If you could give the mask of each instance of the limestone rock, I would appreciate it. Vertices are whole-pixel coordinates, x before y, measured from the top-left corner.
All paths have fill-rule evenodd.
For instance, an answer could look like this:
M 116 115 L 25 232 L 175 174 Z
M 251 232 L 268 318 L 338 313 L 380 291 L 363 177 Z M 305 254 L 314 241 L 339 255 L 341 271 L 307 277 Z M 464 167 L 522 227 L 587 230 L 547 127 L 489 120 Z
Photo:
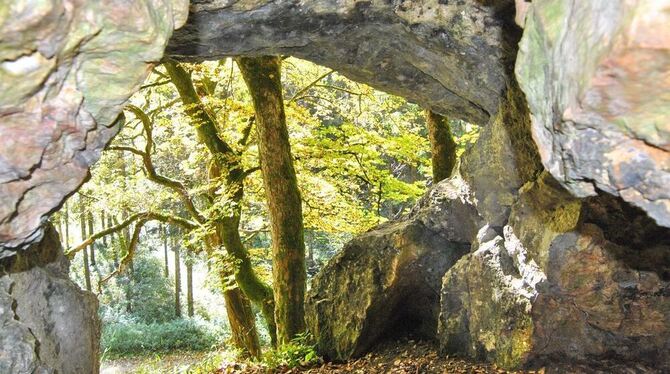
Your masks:
M 444 277 L 440 323 L 438 335 L 444 351 L 491 361 L 508 368 L 566 365 L 609 359 L 630 366 L 634 363 L 667 371 L 670 365 L 665 353 L 670 345 L 670 230 L 657 225 L 640 210 L 610 195 L 597 196 L 583 200 L 572 197 L 546 171 L 536 180 L 524 185 L 514 203 L 502 236 L 486 227 L 481 231 L 473 252 L 460 260 Z
M 499 107 L 489 124 L 481 129 L 478 141 L 461 156 L 460 173 L 471 187 L 479 214 L 493 227 L 502 227 L 506 222 L 511 206 L 516 200 L 519 188 L 534 178 L 542 169 L 536 147 L 530 136 L 530 117 L 524 96 L 516 84 L 511 82 Z
M 504 239 L 488 226 L 484 226 L 480 231 L 472 252 L 463 258 L 447 272 L 443 280 L 438 333 L 441 346 L 444 351 L 468 356 L 475 359 L 491 361 L 505 368 L 516 368 L 525 363 L 526 356 L 531 349 L 534 328 L 531 313 L 532 302 L 537 296 L 537 285 L 546 279 L 544 274 L 528 255 L 527 251 L 520 243 L 509 226 L 504 227 Z
M 10 256 L 19 248 L 39 239 L 41 226 L 52 211 L 85 180 L 88 174 L 88 167 L 97 160 L 103 147 L 120 129 L 116 119 L 125 102 L 143 80 L 154 62 L 159 60 L 174 28 L 185 22 L 188 1 L 182 0 L 161 0 L 86 2 L 70 0 L 29 1 L 4 1 L 0 6 L 0 161 L 0 258 Z
M 172 57 L 192 60 L 217 59 L 223 56 L 277 54 L 286 54 L 310 60 L 335 69 L 351 78 L 419 103 L 437 112 L 483 125 L 496 111 L 513 63 L 519 34 L 514 25 L 514 0 L 492 1 L 471 0 L 449 1 L 436 0 L 418 1 L 389 1 L 383 0 L 353 1 L 317 0 L 299 2 L 245 1 L 222 1 L 206 0 L 193 3 L 187 25 L 173 36 L 167 51 Z
M 599 190 L 618 196 L 647 212 L 660 225 L 670 228 L 670 107 L 670 3 L 665 0 L 626 1 L 622 0 L 573 1 L 561 0 L 534 0 L 526 11 L 524 32 L 516 64 L 516 76 L 527 98 L 532 114 L 533 137 L 538 146 L 544 167 L 564 186 L 575 195 L 580 197 L 596 195 Z
M 308 294 L 306 308 L 308 326 L 316 338 L 320 352 L 331 359 L 342 360 L 362 354 L 384 334 L 395 335 L 411 332 L 424 337 L 435 337 L 441 280 L 445 271 L 468 251 L 480 219 L 469 200 L 468 188 L 460 178 L 456 177 L 436 185 L 408 216 L 399 221 L 387 223 L 355 238 L 327 264 L 312 282 L 312 287 Z
M 0 372 L 10 374 L 55 373 L 90 374 L 99 372 L 99 349 L 100 325 L 97 314 L 98 306 L 97 298 L 91 293 L 83 291 L 68 278 L 69 263 L 63 254 L 57 233 L 53 227 L 49 225 L 41 242 L 32 246 L 14 257 L 5 259 L 0 262 L 0 324 L 2 330 L 0 337 Z

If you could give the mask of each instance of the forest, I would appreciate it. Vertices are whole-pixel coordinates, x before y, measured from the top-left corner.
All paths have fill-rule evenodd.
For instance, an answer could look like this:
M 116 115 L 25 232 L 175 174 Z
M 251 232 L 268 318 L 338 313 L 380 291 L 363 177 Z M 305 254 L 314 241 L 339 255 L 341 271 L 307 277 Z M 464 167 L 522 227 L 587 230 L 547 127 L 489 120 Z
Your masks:
M 148 369 L 154 357 L 186 355 L 186 362 L 176 362 L 174 369 L 188 367 L 204 357 L 211 366 L 223 357 L 244 358 L 273 369 L 320 363 L 304 321 L 304 294 L 314 274 L 355 235 L 407 213 L 432 183 L 448 177 L 465 148 L 477 139 L 478 127 L 462 121 L 450 120 L 399 98 L 350 80 L 334 71 L 297 58 L 264 57 L 189 64 L 168 61 L 157 67 L 124 109 L 125 128 L 105 149 L 89 180 L 51 219 L 72 262 L 71 276 L 82 288 L 98 294 L 102 333 L 101 347 L 103 368 L 125 358 Z

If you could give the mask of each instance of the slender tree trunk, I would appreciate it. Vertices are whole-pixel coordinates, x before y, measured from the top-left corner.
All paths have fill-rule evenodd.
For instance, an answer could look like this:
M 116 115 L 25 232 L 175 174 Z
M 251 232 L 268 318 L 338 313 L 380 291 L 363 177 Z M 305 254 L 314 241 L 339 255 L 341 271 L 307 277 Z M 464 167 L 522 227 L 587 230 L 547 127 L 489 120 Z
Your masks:
M 113 233 L 110 240 L 113 247 L 113 260 L 114 268 L 118 268 L 119 264 L 119 249 L 121 248 L 122 244 L 121 234 L 117 233 Z M 118 220 L 110 215 L 108 218 L 109 220 L 108 222 L 109 226 L 118 225 Z M 116 238 L 117 245 L 114 247 L 114 239 Z
M 283 102 L 281 80 L 280 58 L 267 56 L 256 58 L 238 58 L 237 62 L 252 97 L 256 114 L 260 163 L 269 210 L 273 253 L 273 288 L 276 299 L 275 318 L 277 325 L 277 333 L 280 344 L 287 343 L 298 334 L 304 332 L 306 328 L 304 317 L 304 296 L 306 285 L 305 249 L 301 200 L 291 154 Z
M 70 247 L 69 223 L 69 209 L 67 201 L 64 206 L 64 211 L 65 231 L 65 247 L 68 248 Z
M 100 219 L 101 225 L 101 230 L 105 230 L 106 228 L 106 223 L 105 212 L 103 211 L 101 211 Z M 106 248 L 107 248 L 107 236 L 104 236 L 102 239 L 103 246 Z
M 93 214 L 90 210 L 88 213 L 88 231 L 89 235 L 93 235 L 95 233 L 94 224 L 94 218 Z M 89 246 L 90 252 L 90 264 L 91 266 L 96 267 L 96 263 L 95 250 L 93 243 Z
M 169 232 L 166 225 L 162 225 L 162 232 L 163 238 L 164 260 L 164 275 L 167 279 L 169 276 L 169 271 L 168 250 L 168 232 Z
M 187 313 L 189 317 L 194 317 L 194 309 L 193 286 L 193 259 L 192 255 L 188 254 L 185 259 L 186 271 L 187 293 Z
M 84 270 L 85 286 L 87 291 L 92 291 L 91 283 L 91 279 L 88 254 L 88 249 L 84 247 L 83 254 L 83 262 Z M 87 238 L 86 223 L 86 212 L 84 200 L 80 195 L 80 203 L 81 207 L 80 216 L 80 221 L 81 237 L 83 242 Z
M 181 288 L 181 281 L 180 276 L 181 278 L 180 265 L 180 250 L 179 246 L 176 242 L 176 239 L 173 239 L 174 263 L 175 285 L 175 317 L 182 317 L 181 302 L 180 298 Z
M 456 153 L 457 146 L 453 138 L 447 118 L 429 110 L 425 110 L 426 120 L 429 132 L 429 138 L 431 146 L 433 177 L 433 182 L 436 183 L 442 180 L 449 178 L 452 174 L 457 160 Z

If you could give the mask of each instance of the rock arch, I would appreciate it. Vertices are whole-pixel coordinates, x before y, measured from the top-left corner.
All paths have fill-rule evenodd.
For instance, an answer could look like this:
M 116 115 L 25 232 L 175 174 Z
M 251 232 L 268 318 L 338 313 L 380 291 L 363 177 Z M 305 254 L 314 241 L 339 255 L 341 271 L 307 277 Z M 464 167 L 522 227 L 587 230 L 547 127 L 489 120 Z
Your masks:
M 470 248 L 447 272 L 442 282 L 438 335 L 444 349 L 462 348 L 461 353 L 515 367 L 560 358 L 581 359 L 611 357 L 670 368 L 670 361 L 650 362 L 649 357 L 668 350 L 670 326 L 668 243 L 645 244 L 644 251 L 658 261 L 653 266 L 629 260 L 638 253 L 626 242 L 617 243 L 601 213 L 627 201 L 643 209 L 656 223 L 639 218 L 644 213 L 635 211 L 631 217 L 656 235 L 670 236 L 662 226 L 670 227 L 670 171 L 668 75 L 670 8 L 667 0 L 578 2 L 558 0 L 427 0 L 313 1 L 193 0 L 188 21 L 186 0 L 157 0 L 93 2 L 50 0 L 37 7 L 24 2 L 0 6 L 0 223 L 0 258 L 6 258 L 40 240 L 46 219 L 85 179 L 101 150 L 119 129 L 116 115 L 166 49 L 173 59 L 196 60 L 241 54 L 290 54 L 336 68 L 352 78 L 405 97 L 439 112 L 484 125 L 479 142 L 465 155 L 459 171 L 469 197 L 463 200 L 473 221 L 482 222 Z M 477 278 L 509 297 L 506 301 L 481 292 L 481 287 L 460 280 Z M 622 198 L 613 202 L 606 198 L 576 199 L 604 192 Z M 525 28 L 517 51 L 521 29 L 514 25 L 513 18 Z

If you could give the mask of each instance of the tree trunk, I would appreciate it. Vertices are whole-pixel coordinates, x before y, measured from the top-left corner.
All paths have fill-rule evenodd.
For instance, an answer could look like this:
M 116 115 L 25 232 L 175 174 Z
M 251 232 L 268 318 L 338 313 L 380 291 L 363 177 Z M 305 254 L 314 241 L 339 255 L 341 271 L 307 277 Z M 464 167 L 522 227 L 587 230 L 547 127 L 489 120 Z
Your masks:
M 429 132 L 429 138 L 431 146 L 433 177 L 433 182 L 436 183 L 450 177 L 454 169 L 457 160 L 456 153 L 457 146 L 451 133 L 448 119 L 430 110 L 425 110 L 426 120 Z
M 188 254 L 185 260 L 186 270 L 187 294 L 187 313 L 189 317 L 194 317 L 194 309 L 193 286 L 193 259 L 192 255 Z
M 180 249 L 178 243 L 176 243 L 176 239 L 173 239 L 174 263 L 175 285 L 175 316 L 180 317 L 182 316 L 180 295 L 181 291 L 181 282 L 180 275 L 181 277 L 180 266 Z
M 93 214 L 90 210 L 88 213 L 88 231 L 89 235 L 93 235 L 95 233 L 94 224 L 94 218 Z M 90 252 L 90 265 L 94 267 L 96 267 L 96 261 L 94 244 L 93 243 L 89 246 Z
M 103 211 L 101 211 L 100 219 L 101 225 L 101 230 L 107 229 L 106 228 L 106 223 L 105 212 Z M 104 236 L 102 239 L 102 243 L 105 248 L 107 248 L 107 236 Z
M 169 276 L 169 271 L 168 250 L 168 233 L 167 226 L 165 225 L 161 225 L 162 229 L 161 231 L 163 236 L 164 261 L 164 275 L 167 279 Z
M 112 244 L 113 256 L 113 262 L 114 268 L 118 268 L 119 264 L 119 250 L 122 246 L 121 235 L 118 233 L 113 233 L 110 239 L 110 244 Z M 109 226 L 112 226 L 118 224 L 118 220 L 110 215 L 108 218 L 108 222 Z M 115 236 L 117 244 L 118 245 L 114 246 L 114 240 Z
M 284 110 L 281 81 L 280 58 L 267 56 L 256 58 L 238 58 L 237 61 L 253 100 L 256 116 L 260 163 L 269 210 L 273 253 L 273 288 L 276 299 L 275 316 L 278 338 L 281 345 L 287 343 L 298 334 L 304 332 L 306 328 L 304 317 L 304 296 L 306 285 L 305 247 L 303 233 L 303 224 L 300 194 L 293 165 Z
M 254 314 L 249 299 L 245 297 L 239 288 L 224 290 L 224 295 L 226 310 L 232 334 L 233 341 L 236 346 L 244 349 L 247 355 L 254 358 L 260 358 L 261 352 L 260 344 L 256 328 Z
M 238 287 L 231 287 L 228 280 L 231 278 L 232 274 L 228 273 L 230 268 L 221 264 L 216 264 L 214 268 L 220 269 L 219 276 L 221 280 L 221 287 L 223 291 L 228 319 L 231 329 L 234 344 L 241 349 L 245 351 L 247 355 L 257 358 L 260 357 L 261 349 L 255 322 L 255 317 L 251 308 L 249 299 L 245 295 Z M 211 258 L 220 259 L 217 253 L 220 249 L 222 241 L 220 235 L 209 235 L 207 241 L 208 254 Z M 239 280 L 235 282 L 239 285 Z
M 132 292 L 133 266 L 133 261 L 134 260 L 130 259 L 129 268 L 128 274 L 126 274 L 126 280 L 127 280 L 125 289 L 126 303 L 126 313 L 132 313 L 132 299 L 133 297 Z M 130 240 L 131 239 L 129 227 L 127 227 L 123 230 L 122 241 L 122 246 L 127 254 L 129 250 Z M 122 214 L 122 219 L 125 220 L 129 214 L 124 210 Z
M 228 199 L 230 203 L 230 215 L 210 217 L 217 222 L 217 238 L 212 238 L 218 242 L 212 246 L 217 249 L 222 243 L 229 254 L 239 260 L 239 266 L 235 274 L 236 282 L 245 295 L 260 308 L 267 324 L 272 346 L 276 346 L 276 329 L 274 313 L 274 296 L 271 288 L 257 276 L 251 262 L 249 254 L 240 237 L 239 228 L 241 213 L 241 204 L 244 194 L 244 183 L 245 173 L 242 167 L 241 156 L 236 152 L 218 136 L 216 122 L 210 115 L 194 89 L 190 75 L 180 65 L 167 61 L 164 65 L 173 83 L 176 87 L 197 132 L 199 139 L 208 148 L 214 162 L 210 165 L 209 178 L 220 178 L 224 172 L 225 192 L 221 195 L 217 195 L 214 188 L 210 193 L 214 199 Z
M 65 247 L 68 248 L 70 247 L 69 230 L 69 209 L 67 201 L 64 206 L 64 211 L 65 231 Z
M 84 272 L 85 286 L 87 291 L 92 291 L 91 283 L 91 279 L 88 254 L 88 249 L 84 247 L 83 254 L 83 262 Z M 81 207 L 80 216 L 80 221 L 81 237 L 83 242 L 87 238 L 86 223 L 86 212 L 84 203 L 84 199 L 80 196 L 80 203 Z

